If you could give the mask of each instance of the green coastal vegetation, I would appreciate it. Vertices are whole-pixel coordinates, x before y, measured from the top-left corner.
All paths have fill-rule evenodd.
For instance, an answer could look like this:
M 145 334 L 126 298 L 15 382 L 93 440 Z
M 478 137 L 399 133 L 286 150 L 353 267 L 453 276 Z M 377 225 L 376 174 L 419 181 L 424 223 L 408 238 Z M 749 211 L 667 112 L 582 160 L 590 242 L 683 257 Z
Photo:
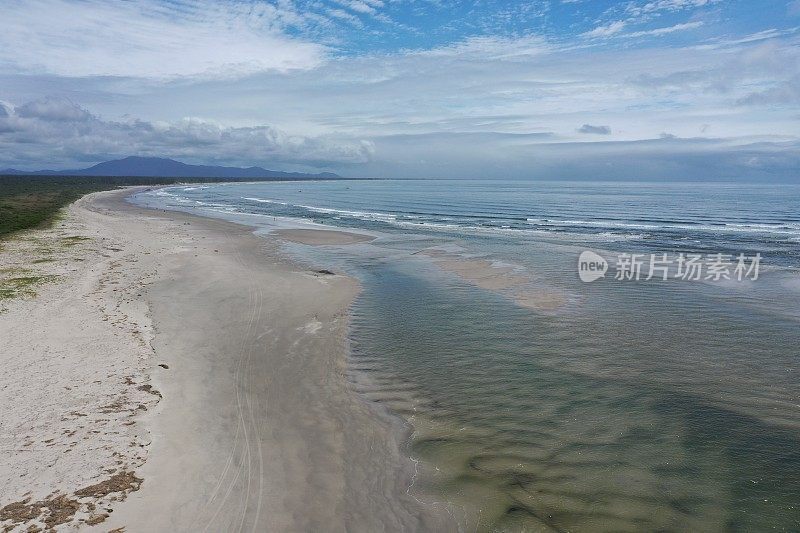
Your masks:
M 60 209 L 84 195 L 93 192 L 113 189 L 124 186 L 146 186 L 167 185 L 186 182 L 199 183 L 237 181 L 258 181 L 253 179 L 245 180 L 238 178 L 190 178 L 138 177 L 74 176 L 26 175 L 0 175 L 0 239 L 20 230 L 38 227 L 45 227 L 55 220 Z
M 31 297 L 36 295 L 36 287 L 44 283 L 56 281 L 59 277 L 55 275 L 29 275 L 25 276 L 14 277 L 7 279 L 0 280 L 0 300 L 24 297 Z
M 91 192 L 112 189 L 126 185 L 153 185 L 163 183 L 172 183 L 176 181 L 160 178 L 79 177 L 59 176 L 0 176 L 0 239 L 14 232 L 30 228 L 44 226 L 52 222 L 60 209 L 84 195 Z

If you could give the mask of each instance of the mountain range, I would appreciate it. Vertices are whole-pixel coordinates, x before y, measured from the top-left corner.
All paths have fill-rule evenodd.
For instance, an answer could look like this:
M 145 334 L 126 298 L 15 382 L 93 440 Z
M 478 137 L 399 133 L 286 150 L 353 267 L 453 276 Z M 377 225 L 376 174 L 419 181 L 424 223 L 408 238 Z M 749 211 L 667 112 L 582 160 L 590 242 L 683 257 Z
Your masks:
M 342 179 L 339 175 L 330 172 L 314 173 L 287 172 L 270 170 L 255 166 L 245 168 L 221 166 L 193 165 L 166 158 L 130 156 L 122 159 L 103 162 L 83 169 L 24 171 L 11 168 L 0 170 L 0 175 L 53 175 L 76 176 L 150 177 L 181 178 L 228 178 L 251 179 Z

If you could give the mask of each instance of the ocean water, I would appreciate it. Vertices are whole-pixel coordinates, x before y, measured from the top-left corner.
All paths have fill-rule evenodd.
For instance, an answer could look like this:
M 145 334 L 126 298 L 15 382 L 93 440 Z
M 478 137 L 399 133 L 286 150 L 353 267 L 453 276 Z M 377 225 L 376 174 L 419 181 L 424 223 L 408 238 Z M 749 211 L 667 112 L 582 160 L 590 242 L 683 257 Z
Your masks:
M 360 393 L 406 419 L 414 429 L 406 448 L 419 469 L 411 490 L 422 501 L 447 504 L 470 531 L 799 531 L 800 521 L 800 185 L 589 183 L 459 180 L 290 182 L 173 187 L 139 194 L 135 202 L 244 221 L 264 228 L 309 226 L 350 228 L 377 236 L 371 243 L 337 247 L 286 246 L 301 261 L 342 270 L 360 279 L 364 289 L 354 305 L 351 329 L 350 380 Z M 762 255 L 759 276 L 756 280 L 615 280 L 611 275 L 591 283 L 579 281 L 576 260 L 585 249 L 610 259 L 621 253 Z

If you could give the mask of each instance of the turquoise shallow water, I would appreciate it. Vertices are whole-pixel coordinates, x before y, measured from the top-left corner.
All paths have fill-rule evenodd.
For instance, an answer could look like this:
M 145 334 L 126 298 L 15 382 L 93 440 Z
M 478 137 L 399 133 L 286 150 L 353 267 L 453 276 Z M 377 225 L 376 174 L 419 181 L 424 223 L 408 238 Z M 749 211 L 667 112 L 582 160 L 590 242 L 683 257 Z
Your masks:
M 244 184 L 173 188 L 140 196 L 137 201 L 235 219 L 242 217 L 265 228 L 305 221 L 371 231 L 380 237 L 369 244 L 331 248 L 287 247 L 304 261 L 339 268 L 361 279 L 364 289 L 353 309 L 351 380 L 361 393 L 409 420 L 415 429 L 407 450 L 420 464 L 412 491 L 423 500 L 451 503 L 470 530 L 551 531 L 795 531 L 800 529 L 800 394 L 797 347 L 800 343 L 799 221 L 800 189 L 740 185 L 534 184 L 519 182 L 402 182 L 396 181 Z M 745 283 L 578 281 L 576 256 L 586 248 L 605 252 L 682 252 L 763 253 L 763 270 L 759 280 Z M 499 288 L 472 274 L 487 265 L 473 261 L 509 265 L 522 284 Z M 522 294 L 559 294 L 558 306 L 520 305 Z M 446 261 L 426 253 L 430 250 L 446 250 Z

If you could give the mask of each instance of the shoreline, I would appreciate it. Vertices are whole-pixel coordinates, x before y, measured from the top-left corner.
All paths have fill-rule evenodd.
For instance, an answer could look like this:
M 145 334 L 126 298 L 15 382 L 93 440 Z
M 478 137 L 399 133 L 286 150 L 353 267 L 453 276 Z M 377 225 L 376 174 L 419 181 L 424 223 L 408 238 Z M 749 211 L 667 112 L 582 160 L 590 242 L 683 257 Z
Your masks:
M 402 451 L 402 422 L 363 399 L 347 384 L 347 312 L 359 289 L 355 280 L 341 275 L 310 271 L 285 259 L 275 237 L 254 235 L 248 226 L 184 213 L 140 208 L 124 201 L 131 189 L 87 195 L 69 207 L 69 215 L 86 223 L 102 238 L 125 236 L 116 246 L 124 254 L 133 254 L 142 290 L 126 298 L 145 306 L 152 323 L 151 352 L 145 373 L 152 382 L 149 397 L 160 395 L 156 405 L 129 425 L 151 438 L 140 446 L 145 456 L 134 472 L 143 480 L 137 490 L 124 491 L 125 503 L 113 503 L 99 526 L 106 530 L 124 526 L 126 531 L 175 529 L 246 530 L 456 530 L 455 521 L 440 508 L 424 505 L 407 493 L 414 476 L 414 463 Z M 43 292 L 38 302 L 24 304 L 36 311 L 50 296 Z M 4 494 L 0 507 L 25 495 Z M 63 494 L 80 487 L 53 487 Z M 79 511 L 71 520 L 82 519 Z

